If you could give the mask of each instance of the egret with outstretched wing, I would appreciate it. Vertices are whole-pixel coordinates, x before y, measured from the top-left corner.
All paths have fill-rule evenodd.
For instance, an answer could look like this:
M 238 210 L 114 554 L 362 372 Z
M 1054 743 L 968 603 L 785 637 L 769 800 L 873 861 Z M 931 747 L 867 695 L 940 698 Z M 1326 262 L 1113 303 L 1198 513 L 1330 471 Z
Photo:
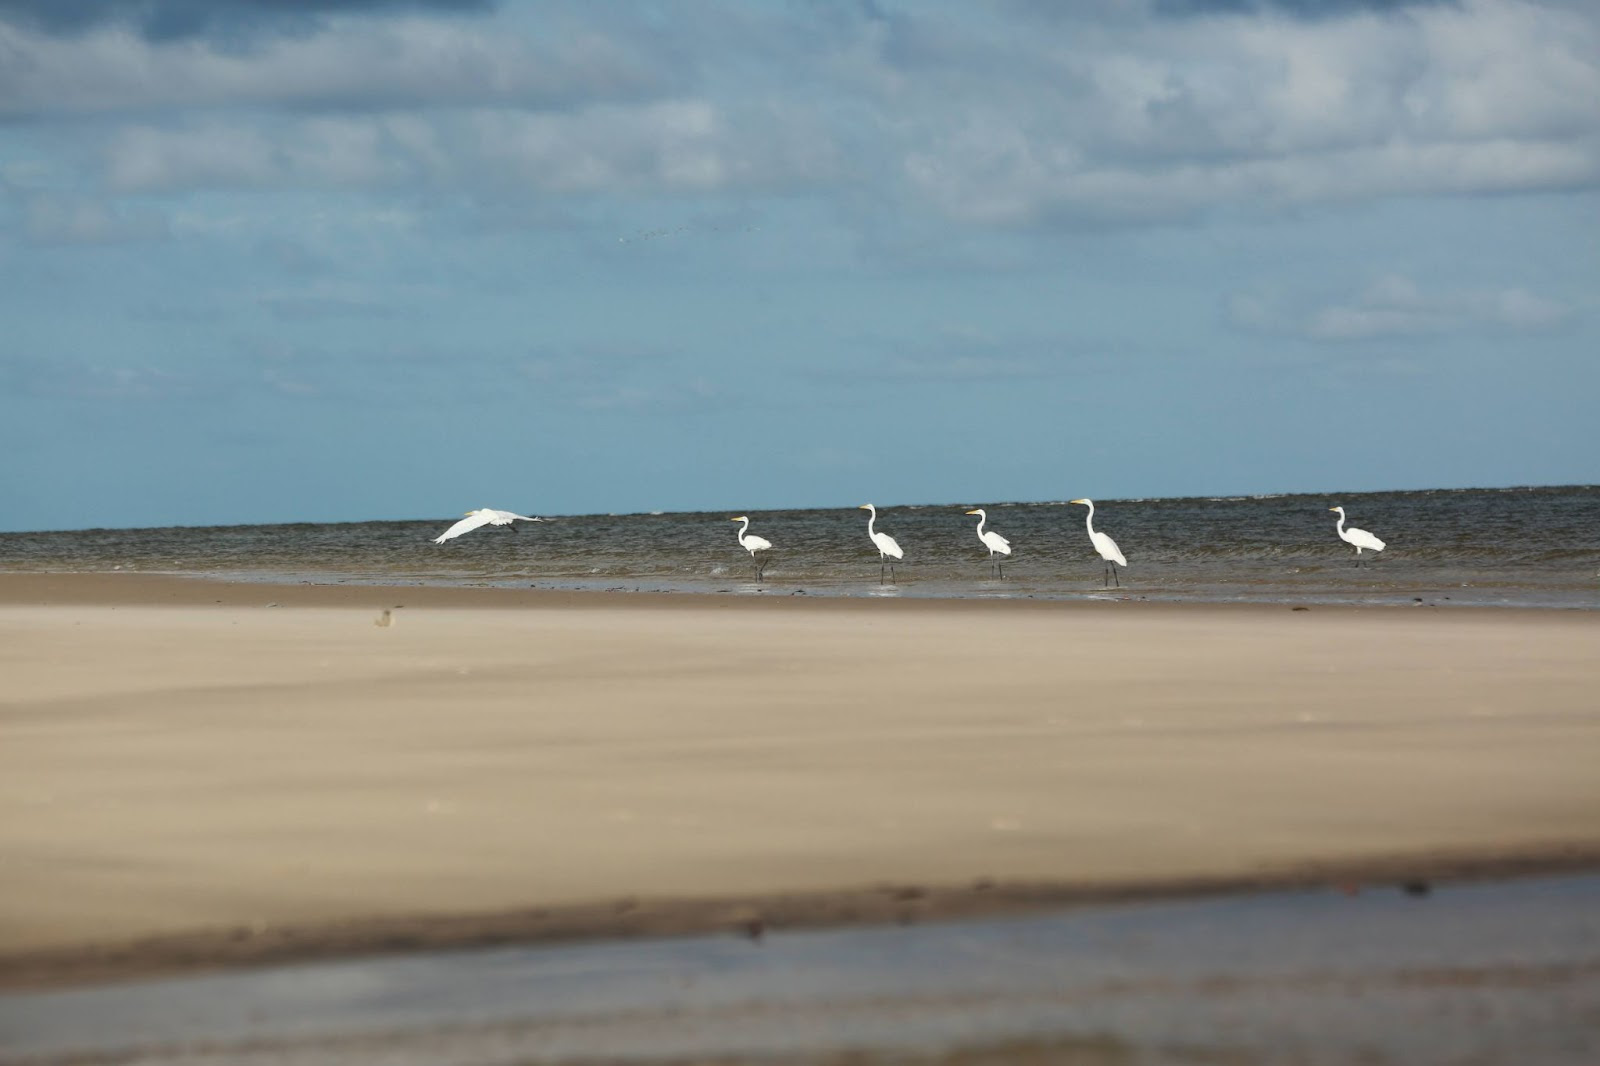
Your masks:
M 434 543 L 442 543 L 485 525 L 510 525 L 516 520 L 535 522 L 544 521 L 539 518 L 526 516 L 503 510 L 482 508 L 472 511 L 466 512 L 466 517 L 458 521 L 433 540 Z

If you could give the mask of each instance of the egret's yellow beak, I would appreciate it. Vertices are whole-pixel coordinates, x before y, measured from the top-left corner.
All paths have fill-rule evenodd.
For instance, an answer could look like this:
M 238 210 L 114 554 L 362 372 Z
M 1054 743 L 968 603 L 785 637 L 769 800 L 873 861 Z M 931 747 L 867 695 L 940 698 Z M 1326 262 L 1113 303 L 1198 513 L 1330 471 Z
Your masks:
M 747 516 L 737 516 L 729 519 L 729 521 L 737 522 L 746 520 Z
M 963 513 L 967 515 L 974 515 L 980 512 L 977 510 L 969 510 Z
M 1088 502 L 1086 498 L 1081 498 L 1068 501 L 1072 504 L 1085 504 Z
M 1339 510 L 1338 506 L 1327 509 L 1331 512 L 1335 512 Z
M 871 509 L 871 505 L 859 505 L 858 509 Z

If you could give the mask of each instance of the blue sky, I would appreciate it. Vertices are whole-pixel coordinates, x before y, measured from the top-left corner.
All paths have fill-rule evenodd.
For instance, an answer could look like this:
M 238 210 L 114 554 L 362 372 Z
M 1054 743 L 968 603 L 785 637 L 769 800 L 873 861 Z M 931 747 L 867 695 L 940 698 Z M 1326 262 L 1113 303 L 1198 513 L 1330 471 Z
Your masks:
M 488 0 L 0 0 L 0 530 L 447 517 L 481 505 L 544 513 L 789 507 L 1592 482 L 1600 480 L 1600 6 L 1581 0 L 1129 0 L 930 2 L 493 3 Z

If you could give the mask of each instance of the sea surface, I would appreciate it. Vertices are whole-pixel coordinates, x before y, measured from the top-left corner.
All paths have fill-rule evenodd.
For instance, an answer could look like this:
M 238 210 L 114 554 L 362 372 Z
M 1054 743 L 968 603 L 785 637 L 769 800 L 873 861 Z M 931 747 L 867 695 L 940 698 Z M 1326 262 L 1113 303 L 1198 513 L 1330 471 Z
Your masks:
M 1087 538 L 1084 507 L 1058 502 L 1011 503 L 986 501 L 880 507 L 877 529 L 893 534 L 906 554 L 889 578 L 867 536 L 867 513 L 853 507 L 755 512 L 750 531 L 774 542 L 761 584 L 726 512 L 551 516 L 541 523 L 479 529 L 442 545 L 431 543 L 460 513 L 414 520 L 0 533 L 0 572 L 146 572 L 270 582 L 531 587 L 576 590 L 791 595 L 1073 599 L 1115 597 L 1173 601 L 1600 608 L 1600 486 L 1578 486 L 1096 501 L 1095 528 L 1114 537 L 1128 560 L 1119 588 L 1103 589 L 1103 565 Z M 981 506 L 1015 550 L 996 574 L 965 510 Z M 1350 525 L 1369 530 L 1388 543 L 1382 554 L 1356 553 L 1335 534 L 1334 504 L 1346 507 Z M 504 499 L 480 503 L 521 510 L 527 501 Z

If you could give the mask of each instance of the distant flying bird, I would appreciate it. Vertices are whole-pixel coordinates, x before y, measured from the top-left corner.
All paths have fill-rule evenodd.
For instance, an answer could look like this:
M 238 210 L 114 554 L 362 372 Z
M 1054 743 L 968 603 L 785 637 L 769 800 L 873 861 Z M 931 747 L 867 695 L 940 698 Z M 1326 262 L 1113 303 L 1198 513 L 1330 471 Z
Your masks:
M 750 522 L 749 516 L 738 516 L 729 520 L 743 523 L 737 535 L 741 547 L 750 552 L 756 567 L 756 582 L 761 582 L 765 564 L 757 556 L 758 552 L 766 551 L 772 548 L 771 542 L 762 537 L 754 535 L 746 535 Z
M 434 543 L 442 543 L 487 524 L 499 526 L 512 524 L 514 520 L 541 522 L 541 518 L 525 516 L 504 510 L 482 508 L 472 511 L 466 512 L 466 517 L 458 521 L 437 537 L 432 539 Z
M 1363 549 L 1381 553 L 1386 543 L 1366 530 L 1352 527 L 1347 529 L 1344 525 L 1346 518 L 1342 505 L 1328 509 L 1339 514 L 1336 530 L 1340 538 L 1356 548 L 1356 565 L 1360 566 L 1360 556 Z
M 1119 548 L 1111 537 L 1094 529 L 1092 522 L 1094 511 L 1093 501 L 1086 498 L 1071 500 L 1070 503 L 1086 505 L 1089 509 L 1086 521 L 1086 527 L 1092 544 L 1105 563 L 1106 573 L 1104 585 L 1109 588 L 1113 581 L 1120 587 L 1120 580 L 1117 576 L 1113 563 L 1125 567 L 1127 563 Z
M 996 552 L 1003 557 L 1009 556 L 1012 550 L 1008 540 L 992 530 L 985 531 L 986 515 L 985 509 L 966 510 L 965 515 L 977 515 L 980 519 L 976 527 L 978 539 L 988 549 L 989 559 L 993 562 Z M 995 564 L 999 576 L 1003 578 L 1003 558 Z
M 880 556 L 880 582 L 883 582 L 886 557 L 898 560 L 903 559 L 903 551 L 892 536 L 874 530 L 876 511 L 874 504 L 862 504 L 858 509 L 864 509 L 870 511 L 868 527 L 869 537 L 879 552 Z M 894 576 L 893 563 L 888 563 L 888 571 L 891 581 Z

